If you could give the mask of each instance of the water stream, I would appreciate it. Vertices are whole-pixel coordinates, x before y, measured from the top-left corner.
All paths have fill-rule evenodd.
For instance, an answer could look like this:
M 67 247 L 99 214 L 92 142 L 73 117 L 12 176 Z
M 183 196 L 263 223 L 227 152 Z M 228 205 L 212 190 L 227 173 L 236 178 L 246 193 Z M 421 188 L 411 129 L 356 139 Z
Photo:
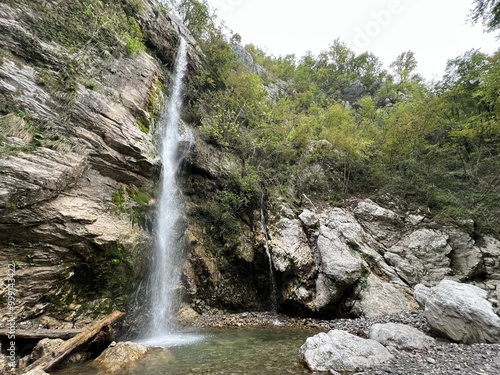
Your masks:
M 187 66 L 187 46 L 185 40 L 181 37 L 176 63 L 171 92 L 160 123 L 160 154 L 162 163 L 161 178 L 161 191 L 157 202 L 156 223 L 154 235 L 155 241 L 152 257 L 151 271 L 147 293 L 149 308 L 149 320 L 143 333 L 142 342 L 146 344 L 168 346 L 184 340 L 191 341 L 192 337 L 176 333 L 174 323 L 176 292 L 180 279 L 185 246 L 185 233 L 186 221 L 182 194 L 177 184 L 176 176 L 179 164 L 179 142 L 180 138 L 178 126 L 182 101 L 182 84 Z
M 318 333 L 317 329 L 294 328 L 279 326 L 273 326 L 264 328 L 240 328 L 209 330 L 202 331 L 202 340 L 192 344 L 159 349 L 152 349 L 144 360 L 139 361 L 129 369 L 120 371 L 120 375 L 185 375 L 189 374 L 208 375 L 271 375 L 282 374 L 305 375 L 310 373 L 299 361 L 299 348 L 305 342 L 306 338 Z M 54 375 L 104 375 L 92 361 L 85 364 L 60 370 Z
M 260 215 L 260 222 L 261 228 L 264 234 L 264 245 L 266 253 L 268 259 L 270 286 L 270 298 L 272 306 L 272 313 L 277 314 L 277 288 L 274 273 L 272 259 L 269 247 L 269 239 L 265 217 L 264 210 L 264 193 L 261 194 Z M 276 319 L 275 323 L 277 324 L 280 322 Z

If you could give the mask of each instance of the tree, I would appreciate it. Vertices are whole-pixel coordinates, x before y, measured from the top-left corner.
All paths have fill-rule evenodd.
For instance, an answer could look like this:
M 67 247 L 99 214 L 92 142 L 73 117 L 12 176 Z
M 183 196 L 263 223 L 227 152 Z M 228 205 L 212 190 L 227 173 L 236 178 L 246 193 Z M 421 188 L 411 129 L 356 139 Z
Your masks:
M 214 19 L 215 17 L 211 12 L 206 0 L 171 0 L 170 2 L 173 9 L 181 19 L 182 21 L 188 28 L 191 33 L 196 39 L 205 38 L 208 31 L 214 28 Z
M 474 0 L 475 8 L 472 10 L 471 19 L 474 24 L 481 20 L 487 31 L 490 32 L 496 30 L 500 27 L 500 0 Z
M 390 66 L 395 72 L 397 76 L 399 82 L 403 82 L 411 79 L 415 79 L 417 76 L 414 74 L 412 75 L 418 65 L 413 51 L 407 51 L 400 54 L 395 61 L 390 64 Z

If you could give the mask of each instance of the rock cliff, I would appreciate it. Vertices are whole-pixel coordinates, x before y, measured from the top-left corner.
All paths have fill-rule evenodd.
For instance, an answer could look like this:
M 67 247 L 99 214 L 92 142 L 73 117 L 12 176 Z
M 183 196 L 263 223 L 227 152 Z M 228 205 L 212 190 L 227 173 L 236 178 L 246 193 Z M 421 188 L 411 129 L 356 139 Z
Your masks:
M 51 316 L 70 324 L 85 322 L 114 308 L 126 308 L 147 274 L 154 206 L 159 170 L 155 133 L 170 81 L 179 35 L 189 43 L 189 83 L 203 65 L 203 56 L 187 29 L 153 0 L 110 2 L 92 0 L 69 2 L 19 0 L 0 3 L 0 219 L 0 279 L 8 279 L 8 264 L 15 265 L 16 312 L 18 321 Z M 242 156 L 204 142 L 195 124 L 183 124 L 194 146 L 184 160 L 180 177 L 189 221 L 187 233 L 189 247 L 183 269 L 183 296 L 197 313 L 220 310 L 240 311 L 270 309 L 274 299 L 280 311 L 297 315 L 331 317 L 342 315 L 372 316 L 418 308 L 411 294 L 416 283 L 432 286 L 444 278 L 472 282 L 488 291 L 491 302 L 497 304 L 500 287 L 499 241 L 491 237 L 475 238 L 468 229 L 435 224 L 429 212 L 408 211 L 390 201 L 378 204 L 367 199 L 350 201 L 338 208 L 320 201 L 298 203 L 263 190 L 263 207 L 255 205 L 235 219 L 219 207 L 221 192 L 232 183 L 234 171 L 245 169 Z M 273 297 L 266 251 L 267 236 L 278 294 Z M 6 281 L 0 289 L 0 305 L 5 312 L 8 290 Z M 9 315 L 3 314 L 0 318 L 4 323 Z M 264 218 L 268 227 L 260 227 Z
M 99 315 L 114 306 L 122 308 L 143 276 L 150 243 L 150 236 L 147 229 L 159 166 L 156 154 L 155 129 L 169 80 L 168 65 L 172 63 L 179 34 L 187 31 L 181 25 L 164 15 L 154 2 L 143 2 L 136 22 L 126 14 L 128 1 L 118 6 L 83 1 L 63 5 L 56 2 L 7 1 L 0 5 L 0 167 L 0 277 L 5 280 L 8 263 L 16 265 L 15 279 L 17 294 L 16 307 L 17 319 L 22 320 L 50 313 L 69 322 Z M 150 50 L 131 51 L 120 37 L 120 21 L 140 23 Z M 190 47 L 191 68 L 199 64 L 192 40 Z M 69 30 L 64 36 L 63 20 L 82 31 Z M 117 33 L 107 25 L 110 20 L 117 23 Z M 1 305 L 6 303 L 6 291 L 2 286 Z M 82 10 L 71 7 L 87 6 Z M 74 14 L 80 10 L 85 14 Z

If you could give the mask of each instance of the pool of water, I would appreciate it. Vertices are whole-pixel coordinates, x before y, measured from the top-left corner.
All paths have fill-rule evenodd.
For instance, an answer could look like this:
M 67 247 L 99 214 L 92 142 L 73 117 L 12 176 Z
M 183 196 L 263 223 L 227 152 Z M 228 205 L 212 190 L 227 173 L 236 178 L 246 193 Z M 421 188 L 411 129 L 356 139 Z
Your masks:
M 224 375 L 243 374 L 247 375 L 305 374 L 310 374 L 298 361 L 298 350 L 307 337 L 314 335 L 318 331 L 283 327 L 271 327 L 267 328 L 249 328 L 199 331 L 195 336 L 198 340 L 188 341 L 184 344 L 151 351 L 145 360 L 138 362 L 134 368 L 120 373 L 122 375 L 164 375 L 209 374 Z M 90 363 L 81 366 L 64 369 L 54 373 L 58 375 L 96 375 L 100 372 Z

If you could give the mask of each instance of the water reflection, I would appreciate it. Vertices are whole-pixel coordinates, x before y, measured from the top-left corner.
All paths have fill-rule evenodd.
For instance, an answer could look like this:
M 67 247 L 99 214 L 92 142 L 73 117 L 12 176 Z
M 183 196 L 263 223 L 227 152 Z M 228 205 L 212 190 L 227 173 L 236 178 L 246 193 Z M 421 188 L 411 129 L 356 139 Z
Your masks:
M 306 338 L 318 332 L 310 329 L 294 329 L 286 327 L 271 327 L 267 328 L 249 328 L 206 331 L 194 336 L 202 339 L 192 344 L 178 345 L 163 349 L 153 349 L 145 360 L 137 363 L 134 369 L 121 372 L 122 375 L 160 375 L 213 374 L 222 375 L 243 374 L 248 375 L 257 374 L 261 375 L 292 374 L 310 374 L 298 361 L 298 351 Z M 75 368 L 71 368 L 55 373 L 59 375 L 79 374 L 84 375 L 99 375 L 98 370 L 90 364 Z

